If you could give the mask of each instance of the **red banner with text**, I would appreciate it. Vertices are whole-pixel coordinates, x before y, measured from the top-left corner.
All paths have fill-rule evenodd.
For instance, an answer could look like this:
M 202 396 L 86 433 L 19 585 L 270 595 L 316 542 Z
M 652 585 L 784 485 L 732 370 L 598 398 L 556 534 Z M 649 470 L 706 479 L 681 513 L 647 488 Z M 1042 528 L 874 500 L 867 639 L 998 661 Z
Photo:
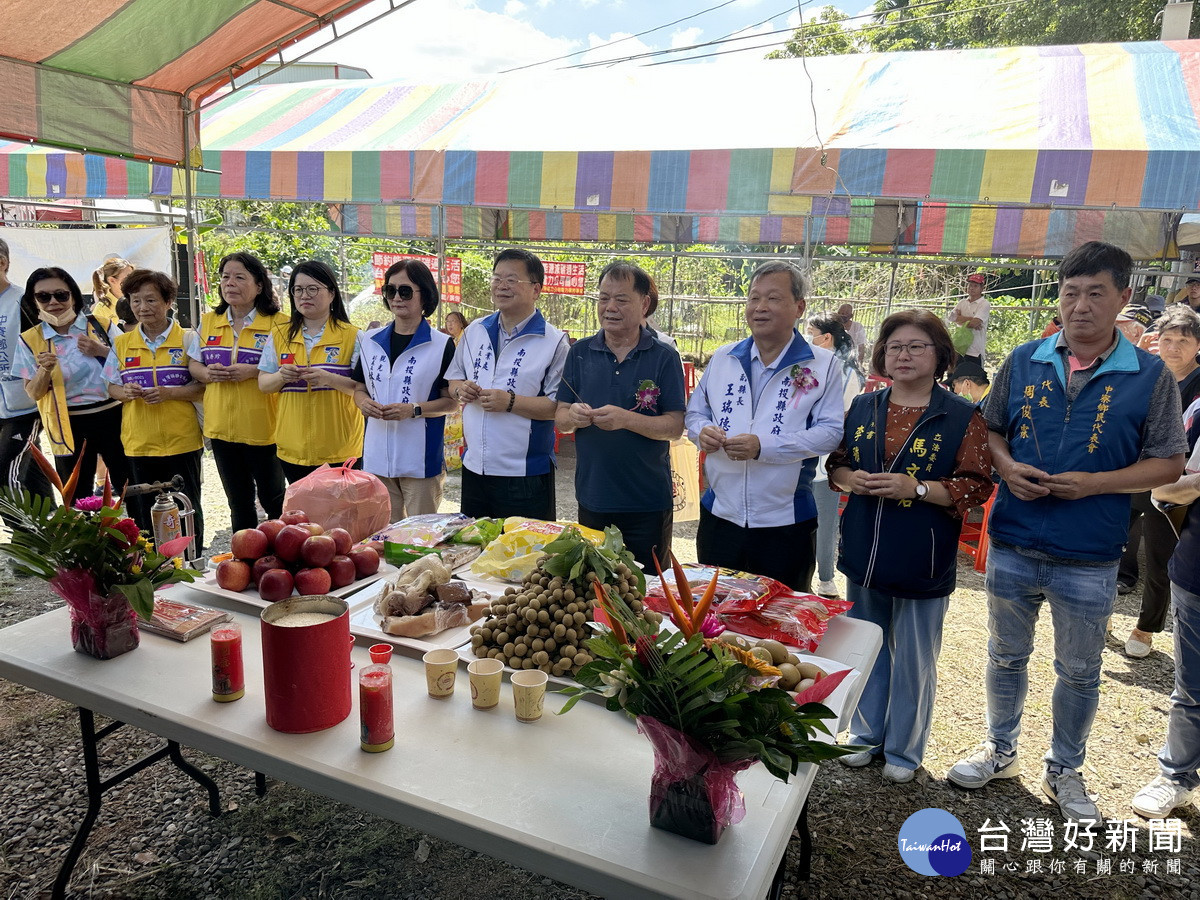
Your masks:
M 444 277 L 439 277 L 437 256 L 383 252 L 373 252 L 371 261 L 376 293 L 381 293 L 385 272 L 395 263 L 404 259 L 416 259 L 426 264 L 432 273 L 441 293 L 441 299 L 447 302 L 461 303 L 462 259 L 457 257 L 447 257 L 444 262 L 445 266 Z

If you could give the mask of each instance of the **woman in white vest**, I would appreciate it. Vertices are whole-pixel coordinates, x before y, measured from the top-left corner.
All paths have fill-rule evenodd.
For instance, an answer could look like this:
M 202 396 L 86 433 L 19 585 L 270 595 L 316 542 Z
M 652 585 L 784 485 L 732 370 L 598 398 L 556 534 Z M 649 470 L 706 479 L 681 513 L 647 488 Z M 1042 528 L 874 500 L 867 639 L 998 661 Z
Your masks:
M 352 375 L 355 382 L 354 402 L 366 417 L 363 469 L 379 477 L 389 491 L 393 522 L 415 515 L 437 512 L 442 497 L 444 476 L 443 436 L 446 415 L 458 406 L 449 396 L 445 374 L 454 356 L 455 344 L 450 336 L 432 328 L 427 320 L 439 305 L 439 290 L 428 267 L 418 259 L 401 259 L 387 270 L 383 287 L 384 302 L 394 317 L 393 323 L 360 334 L 358 362 Z

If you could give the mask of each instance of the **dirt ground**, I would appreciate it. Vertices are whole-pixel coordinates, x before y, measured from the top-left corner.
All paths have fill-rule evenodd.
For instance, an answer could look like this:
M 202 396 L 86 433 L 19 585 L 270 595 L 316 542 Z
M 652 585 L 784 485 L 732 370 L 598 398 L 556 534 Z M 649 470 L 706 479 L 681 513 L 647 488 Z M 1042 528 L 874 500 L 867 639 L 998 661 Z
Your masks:
M 949 609 L 939 667 L 939 694 L 924 768 L 908 786 L 883 782 L 879 764 L 852 771 L 835 762 L 824 763 L 810 795 L 810 822 L 816 839 L 810 881 L 799 881 L 799 841 L 793 838 L 785 859 L 784 898 L 942 897 L 971 898 L 1200 898 L 1196 810 L 1153 830 L 1128 807 L 1129 798 L 1157 773 L 1154 757 L 1163 740 L 1173 669 L 1169 633 L 1158 638 L 1150 658 L 1130 661 L 1115 642 L 1104 653 L 1101 703 L 1083 773 L 1110 825 L 1090 850 L 1071 846 L 1055 809 L 1040 792 L 1041 757 L 1049 743 L 1051 672 L 1049 616 L 1040 623 L 1021 740 L 1022 776 L 975 792 L 962 791 L 945 781 L 946 771 L 984 736 L 983 666 L 986 659 L 986 604 L 982 579 L 961 555 L 959 586 Z M 252 773 L 202 754 L 188 752 L 220 785 L 226 813 L 212 820 L 204 796 L 169 767 L 156 766 L 111 792 L 70 887 L 72 897 L 177 898 L 533 897 L 580 898 L 588 894 L 285 784 L 273 783 L 265 799 L 254 796 Z M 75 711 L 69 705 L 0 679 L 0 898 L 45 896 L 85 804 Z M 957 816 L 975 853 L 971 866 L 956 878 L 924 877 L 907 868 L 896 849 L 900 827 L 912 813 L 934 806 Z M 12 578 L 0 564 L 0 627 L 59 606 L 59 601 L 40 582 Z M 204 506 L 215 548 L 228 544 L 228 518 L 212 471 Z M 126 728 L 103 746 L 110 764 L 153 746 L 152 736 Z M 565 444 L 558 483 L 560 517 L 571 517 L 573 453 Z M 1140 592 L 1118 598 L 1113 630 L 1123 640 L 1136 619 Z M 1007 829 L 1007 849 L 981 852 L 979 828 Z M 677 526 L 677 553 L 683 560 L 693 556 L 694 524 Z M 450 477 L 443 509 L 457 506 L 457 478 Z M 993 849 L 1003 831 L 992 830 L 987 840 Z

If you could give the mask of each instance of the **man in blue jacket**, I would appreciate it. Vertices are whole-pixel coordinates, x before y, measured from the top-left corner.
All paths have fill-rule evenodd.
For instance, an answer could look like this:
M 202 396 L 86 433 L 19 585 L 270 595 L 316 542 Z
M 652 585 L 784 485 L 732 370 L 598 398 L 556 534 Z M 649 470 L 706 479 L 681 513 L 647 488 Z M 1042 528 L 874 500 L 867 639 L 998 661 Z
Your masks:
M 1052 736 L 1041 787 L 1070 821 L 1098 823 L 1101 815 L 1080 774 L 1098 702 L 1101 659 L 1107 620 L 1114 604 L 1118 563 L 1127 538 L 1130 494 L 1175 481 L 1183 470 L 1186 446 L 1175 379 L 1159 358 L 1136 348 L 1115 327 L 1117 316 L 1129 300 L 1132 261 L 1128 253 L 1110 244 L 1090 241 L 1066 255 L 1059 270 L 1061 333 L 1019 346 L 1007 359 L 995 379 L 984 410 L 995 468 L 1003 480 L 988 524 L 991 541 L 986 578 L 989 609 L 989 658 L 986 671 L 988 735 L 976 752 L 950 769 L 949 780 L 963 788 L 979 788 L 995 779 L 1019 775 L 1017 748 L 1036 623 L 1044 602 L 1049 604 L 1055 629 L 1055 684 L 1052 702 Z

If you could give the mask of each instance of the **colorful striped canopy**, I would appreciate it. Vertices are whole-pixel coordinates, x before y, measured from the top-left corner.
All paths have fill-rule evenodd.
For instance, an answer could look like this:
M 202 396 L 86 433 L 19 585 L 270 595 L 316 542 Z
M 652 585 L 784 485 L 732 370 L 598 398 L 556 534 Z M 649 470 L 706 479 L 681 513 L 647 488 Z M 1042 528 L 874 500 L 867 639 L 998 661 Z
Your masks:
M 1086 238 L 1113 239 L 1144 259 L 1171 251 L 1176 214 L 1200 208 L 1200 41 L 840 56 L 800 60 L 582 71 L 454 84 L 327 82 L 257 87 L 215 102 L 203 121 L 204 169 L 195 179 L 201 197 L 328 201 L 341 204 L 346 231 L 421 237 L 740 243 L 851 244 L 906 252 L 1055 257 Z M 79 157 L 10 153 L 0 169 L 0 196 L 182 194 L 182 178 L 168 169 Z
M 0 29 L 0 80 L 6 99 L 0 111 L 0 136 L 171 163 L 184 161 L 185 112 L 232 78 L 256 65 L 277 49 L 297 41 L 369 0 L 190 0 L 25 0 L 3 4 L 3 25 Z

